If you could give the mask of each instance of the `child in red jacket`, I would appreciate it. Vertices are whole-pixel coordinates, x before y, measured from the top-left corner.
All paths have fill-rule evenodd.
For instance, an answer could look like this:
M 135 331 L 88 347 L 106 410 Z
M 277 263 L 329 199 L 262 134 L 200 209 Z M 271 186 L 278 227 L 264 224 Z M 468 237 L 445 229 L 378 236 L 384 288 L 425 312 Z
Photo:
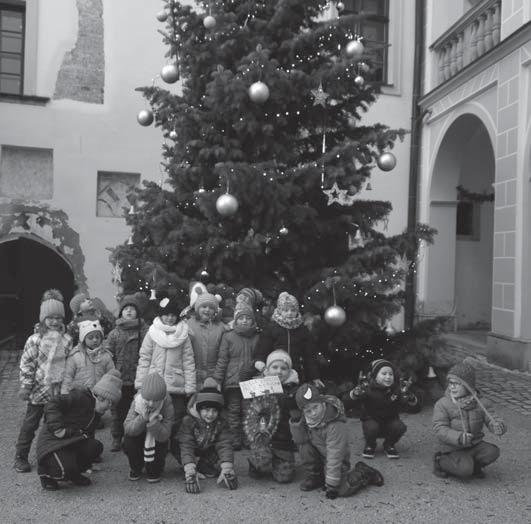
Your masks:
M 339 496 L 344 497 L 354 494 L 367 485 L 383 486 L 384 479 L 380 472 L 360 461 L 356 464 L 354 468 L 350 470 L 350 453 L 347 424 L 342 403 L 338 398 L 330 395 L 322 395 L 314 385 L 304 384 L 297 389 L 296 398 L 297 407 L 302 411 L 302 415 L 299 419 L 293 418 L 289 421 L 294 442 L 298 445 L 301 460 L 306 473 L 306 477 L 300 486 L 301 490 L 308 491 L 324 487 L 327 498 L 334 499 Z

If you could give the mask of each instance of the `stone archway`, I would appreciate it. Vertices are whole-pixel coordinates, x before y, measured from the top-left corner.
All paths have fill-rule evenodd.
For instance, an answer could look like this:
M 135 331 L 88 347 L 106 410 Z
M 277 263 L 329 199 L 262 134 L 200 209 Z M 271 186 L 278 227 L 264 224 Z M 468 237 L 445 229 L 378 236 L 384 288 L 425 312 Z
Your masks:
M 473 194 L 492 194 L 495 171 L 495 163 L 492 143 L 486 127 L 478 116 L 471 114 L 462 114 L 449 126 L 440 143 L 433 167 L 430 191 L 430 225 L 438 230 L 434 245 L 427 250 L 426 306 L 434 314 L 455 316 L 457 327 L 490 329 L 492 300 L 493 233 L 494 205 L 492 201 L 480 202 L 473 196 L 467 201 L 459 201 L 457 187 L 462 186 L 466 192 Z
M 2 321 L 0 329 L 0 342 L 10 339 L 15 341 L 15 347 L 21 350 L 25 340 L 33 331 L 34 325 L 38 320 L 40 300 L 45 289 L 56 288 L 62 292 L 65 300 L 65 313 L 69 314 L 68 304 L 74 292 L 74 274 L 72 266 L 68 259 L 44 240 L 29 234 L 12 234 L 0 239 L 0 317 Z

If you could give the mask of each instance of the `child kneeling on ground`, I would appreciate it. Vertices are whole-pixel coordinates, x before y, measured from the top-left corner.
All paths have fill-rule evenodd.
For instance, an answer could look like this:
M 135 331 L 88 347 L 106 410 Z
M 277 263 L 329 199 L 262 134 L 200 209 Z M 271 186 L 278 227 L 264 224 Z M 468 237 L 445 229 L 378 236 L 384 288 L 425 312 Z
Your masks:
M 399 417 L 400 410 L 412 413 L 420 412 L 421 406 L 416 396 L 410 391 L 402 390 L 397 372 L 394 367 L 388 360 L 379 359 L 372 362 L 367 387 L 357 386 L 349 393 L 352 399 L 361 403 L 361 414 L 362 428 L 365 440 L 365 446 L 362 454 L 364 458 L 374 458 L 377 438 L 384 438 L 383 447 L 388 458 L 396 460 L 400 457 L 395 445 L 408 429 Z
M 161 476 L 164 469 L 166 455 L 174 421 L 174 411 L 172 401 L 168 393 L 165 381 L 157 372 L 152 372 L 143 379 L 139 392 L 135 395 L 124 423 L 124 438 L 123 445 L 124 451 L 128 458 L 130 467 L 129 480 L 134 481 L 139 480 L 145 466 L 147 481 L 152 483 L 160 481 Z
M 214 379 L 207 378 L 201 391 L 192 397 L 188 405 L 188 414 L 184 418 L 178 433 L 178 438 L 182 463 L 184 467 L 185 479 L 185 488 L 187 493 L 195 494 L 200 492 L 199 476 L 212 478 L 219 475 L 217 483 L 224 483 L 231 490 L 236 489 L 238 484 L 233 465 L 234 461 L 234 454 L 231 442 L 233 437 L 225 420 L 219 415 L 224 405 L 223 397 Z M 197 464 L 196 457 L 200 457 Z
M 58 481 L 69 481 L 79 486 L 87 486 L 91 484 L 90 479 L 82 474 L 89 469 L 94 461 L 103 452 L 103 444 L 94 438 L 94 432 L 102 414 L 120 399 L 122 383 L 119 372 L 113 369 L 102 377 L 92 388 L 72 389 L 68 394 L 55 397 L 47 403 L 44 409 L 44 423 L 37 440 L 37 449 L 38 471 L 43 489 L 53 491 L 59 488 Z
M 482 430 L 484 425 L 494 434 L 500 436 L 506 432 L 506 427 L 504 421 L 488 412 L 485 406 L 487 402 L 483 403 L 480 399 L 475 387 L 475 370 L 466 360 L 451 368 L 447 376 L 448 386 L 444 396 L 435 403 L 433 414 L 433 428 L 438 439 L 436 452 L 434 458 L 434 474 L 445 479 L 448 474 L 464 478 L 473 476 L 479 478 L 484 478 L 483 468 L 497 460 L 501 451 L 496 445 L 483 441 L 484 434 Z
M 293 481 L 295 474 L 295 460 L 294 453 L 296 447 L 293 441 L 289 425 L 290 413 L 297 409 L 295 394 L 299 384 L 298 374 L 292 367 L 292 360 L 288 353 L 279 348 L 268 355 L 263 376 L 278 376 L 282 385 L 283 393 L 257 397 L 248 402 L 244 424 L 245 432 L 250 443 L 251 455 L 249 459 L 249 475 L 254 478 L 259 478 L 270 471 L 274 480 L 279 483 L 288 483 Z
M 300 419 L 291 418 L 290 423 L 293 440 L 298 446 L 303 467 L 306 473 L 306 477 L 300 485 L 300 490 L 307 491 L 322 488 L 326 491 L 326 498 L 333 499 L 339 496 L 344 497 L 351 496 L 367 485 L 383 486 L 384 481 L 383 477 L 379 471 L 362 462 L 357 462 L 354 468 L 350 470 L 350 451 L 348 437 L 348 429 L 343 405 L 338 398 L 330 395 L 322 395 L 314 385 L 304 384 L 297 389 L 296 398 L 297 406 L 302 412 Z

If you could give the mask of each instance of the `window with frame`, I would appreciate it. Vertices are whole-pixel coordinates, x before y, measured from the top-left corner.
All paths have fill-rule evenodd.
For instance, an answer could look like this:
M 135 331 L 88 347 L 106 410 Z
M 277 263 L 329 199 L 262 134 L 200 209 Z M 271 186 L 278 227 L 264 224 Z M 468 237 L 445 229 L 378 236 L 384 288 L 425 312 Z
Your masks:
M 476 241 L 480 240 L 480 203 L 472 201 L 462 200 L 457 202 L 456 219 L 456 235 L 458 240 L 469 240 Z
M 389 12 L 389 0 L 343 0 L 345 7 L 343 14 L 354 14 L 363 15 L 362 19 L 356 22 L 353 28 L 354 32 L 360 36 L 362 36 L 365 47 L 365 52 L 363 60 L 370 66 L 370 71 L 364 75 L 367 80 L 382 84 L 387 84 L 387 76 Z
M 24 51 L 25 13 L 25 2 L 17 0 L 0 0 L 0 94 L 12 94 L 21 95 L 23 91 Z

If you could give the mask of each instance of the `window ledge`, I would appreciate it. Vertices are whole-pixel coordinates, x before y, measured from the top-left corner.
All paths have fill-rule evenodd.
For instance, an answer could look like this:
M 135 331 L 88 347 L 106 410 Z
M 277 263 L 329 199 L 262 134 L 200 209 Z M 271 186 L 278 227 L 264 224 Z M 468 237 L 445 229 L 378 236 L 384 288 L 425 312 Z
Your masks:
M 50 97 L 44 97 L 33 95 L 26 95 L 6 94 L 0 93 L 0 103 L 14 103 L 34 105 L 46 105 L 50 101 Z

